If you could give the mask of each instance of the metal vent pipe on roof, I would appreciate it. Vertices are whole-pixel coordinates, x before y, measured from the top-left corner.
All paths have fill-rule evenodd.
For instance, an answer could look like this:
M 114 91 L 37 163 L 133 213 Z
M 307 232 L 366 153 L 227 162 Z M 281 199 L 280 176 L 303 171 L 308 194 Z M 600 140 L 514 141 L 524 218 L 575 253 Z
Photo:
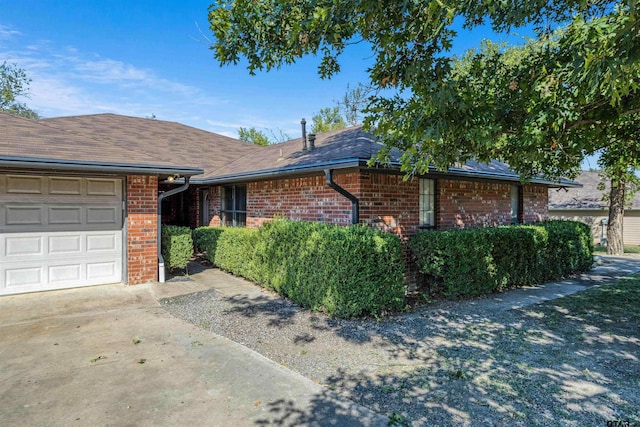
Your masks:
M 309 150 L 313 150 L 315 148 L 315 144 L 316 134 L 312 133 L 310 133 L 309 136 Z
M 306 125 L 306 121 L 303 117 L 301 121 L 302 135 L 302 149 L 303 151 L 307 151 L 307 144 Z

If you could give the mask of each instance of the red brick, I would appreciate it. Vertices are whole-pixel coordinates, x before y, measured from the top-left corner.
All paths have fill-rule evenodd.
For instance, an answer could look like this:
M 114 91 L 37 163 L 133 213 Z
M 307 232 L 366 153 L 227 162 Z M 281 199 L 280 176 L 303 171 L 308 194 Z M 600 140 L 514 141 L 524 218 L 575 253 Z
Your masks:
M 128 234 L 127 238 L 128 250 L 128 284 L 137 284 L 157 280 L 157 211 L 158 181 L 157 177 L 139 176 L 129 176 L 127 180 L 127 216 Z

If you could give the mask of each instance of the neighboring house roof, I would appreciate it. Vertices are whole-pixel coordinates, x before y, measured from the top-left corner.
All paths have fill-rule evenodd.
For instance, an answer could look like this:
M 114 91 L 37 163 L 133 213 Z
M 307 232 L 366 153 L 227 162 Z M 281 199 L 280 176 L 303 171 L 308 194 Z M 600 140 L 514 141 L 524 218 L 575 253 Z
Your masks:
M 42 165 L 64 162 L 85 165 L 92 163 L 95 168 L 104 165 L 128 165 L 141 167 L 172 168 L 182 167 L 185 171 L 182 175 L 202 174 L 193 178 L 191 182 L 212 184 L 273 177 L 278 175 L 321 171 L 330 168 L 335 169 L 362 166 L 382 149 L 382 144 L 358 126 L 317 135 L 314 150 L 302 151 L 302 138 L 264 147 L 173 122 L 108 114 L 101 114 L 40 119 L 36 121 L 0 114 L 0 125 L 7 130 L 2 137 L 6 139 L 0 152 L 0 165 L 30 158 L 40 159 Z M 520 177 L 505 164 L 497 161 L 486 164 L 471 161 L 459 167 L 450 168 L 446 175 L 502 180 L 517 182 Z M 531 182 L 554 186 L 572 186 L 577 184 L 564 179 L 559 183 L 534 178 Z M 390 167 L 399 168 L 401 151 L 393 149 L 390 154 Z
M 564 210 L 579 210 L 608 209 L 608 202 L 603 200 L 603 196 L 609 193 L 610 183 L 605 181 L 605 190 L 599 190 L 598 186 L 601 181 L 601 177 L 599 172 L 589 171 L 582 171 L 575 181 L 583 185 L 581 188 L 572 188 L 565 191 L 561 189 L 549 191 L 549 209 Z M 640 209 L 640 191 L 634 195 L 630 209 Z
M 63 170 L 84 170 L 97 172 L 168 175 L 177 174 L 189 176 L 203 173 L 201 169 L 191 166 L 193 162 L 180 162 L 170 156 L 154 156 L 132 143 L 130 139 L 117 140 L 111 137 L 115 129 L 105 130 L 104 138 L 99 132 L 84 133 L 73 127 L 67 128 L 48 120 L 32 120 L 0 112 L 0 166 L 7 168 L 52 169 Z

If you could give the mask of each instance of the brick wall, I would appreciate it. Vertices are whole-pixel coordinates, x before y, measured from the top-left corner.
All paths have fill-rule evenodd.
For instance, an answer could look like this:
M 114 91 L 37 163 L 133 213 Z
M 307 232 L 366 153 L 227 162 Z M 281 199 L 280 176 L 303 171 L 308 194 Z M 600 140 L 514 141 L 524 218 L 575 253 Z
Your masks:
M 128 233 L 127 237 L 128 253 L 128 284 L 132 285 L 157 280 L 157 211 L 158 181 L 157 177 L 137 176 L 128 176 L 127 181 L 127 219 Z
M 188 208 L 187 219 L 187 225 L 191 228 L 195 228 L 200 226 L 200 209 L 202 201 L 200 199 L 200 192 L 201 192 L 199 188 L 191 185 L 187 191 L 186 199 L 188 202 L 187 210 Z
M 206 225 L 213 226 L 221 226 L 221 218 L 220 214 L 221 206 L 221 187 L 211 187 L 208 192 L 208 208 L 209 216 L 210 220 L 208 224 L 199 224 L 202 226 Z
M 255 182 L 247 184 L 247 227 L 257 227 L 277 216 L 282 216 L 294 220 L 327 222 L 332 224 L 351 225 L 351 202 L 343 196 L 327 185 L 325 175 L 309 177 L 284 179 Z M 360 222 L 368 224 L 385 231 L 407 236 L 415 233 L 418 229 L 418 199 L 419 185 L 417 180 L 404 182 L 401 175 L 356 172 L 334 174 L 334 181 L 339 185 L 360 199 Z M 210 191 L 209 201 L 210 225 L 220 225 L 220 187 L 213 187 Z
M 324 176 L 314 176 L 247 183 L 247 227 L 257 227 L 277 216 L 283 216 L 290 219 L 308 221 L 320 221 L 335 224 L 347 225 L 351 223 L 351 202 L 327 185 Z M 366 172 L 335 173 L 333 180 L 360 199 L 360 222 L 405 237 L 416 233 L 419 229 L 419 179 L 404 180 L 401 175 Z M 501 183 L 437 179 L 437 223 L 439 229 L 471 228 L 511 224 L 511 183 Z M 523 218 L 525 223 L 541 221 L 548 217 L 548 193 L 544 186 L 529 185 L 523 187 Z M 220 187 L 212 187 L 209 192 L 209 225 L 220 225 Z M 191 200 L 194 205 L 199 202 L 197 192 Z M 195 215 L 199 211 L 193 210 L 195 224 Z
M 345 225 L 351 224 L 351 202 L 328 186 L 324 176 L 316 176 L 312 177 L 294 178 L 248 183 L 247 188 L 247 227 L 257 227 L 277 216 L 282 216 L 294 220 L 328 222 L 326 223 Z M 359 173 L 354 173 L 334 174 L 334 181 L 346 190 L 357 196 L 359 191 Z
M 334 224 L 347 225 L 351 223 L 351 202 L 327 185 L 324 175 L 311 177 L 293 178 L 247 183 L 247 226 L 255 228 L 278 215 L 294 220 L 327 222 Z M 419 179 L 404 181 L 402 175 L 359 171 L 334 174 L 334 181 L 358 198 L 360 202 L 360 222 L 385 231 L 397 234 L 405 241 L 419 230 Z M 478 227 L 511 224 L 511 184 L 438 179 L 437 188 L 438 228 L 444 229 Z M 546 216 L 546 189 L 538 186 L 525 186 L 523 190 L 524 218 L 527 223 Z M 220 212 L 220 187 L 212 187 L 209 191 L 209 225 L 216 226 L 221 225 Z M 413 285 L 420 282 L 419 274 L 409 254 L 406 250 L 407 272 L 407 283 Z
M 522 187 L 523 205 L 523 219 L 525 223 L 532 223 L 547 220 L 549 216 L 548 207 L 548 191 L 547 187 L 536 185 L 526 185 Z
M 507 225 L 511 223 L 511 184 L 439 179 L 437 182 L 438 190 L 437 208 L 438 207 L 437 221 L 439 229 L 471 228 L 501 225 Z
M 356 193 L 360 201 L 360 221 L 387 232 L 391 232 L 403 237 L 415 234 L 419 228 L 419 179 L 404 181 L 401 175 L 373 173 L 360 173 L 360 190 Z

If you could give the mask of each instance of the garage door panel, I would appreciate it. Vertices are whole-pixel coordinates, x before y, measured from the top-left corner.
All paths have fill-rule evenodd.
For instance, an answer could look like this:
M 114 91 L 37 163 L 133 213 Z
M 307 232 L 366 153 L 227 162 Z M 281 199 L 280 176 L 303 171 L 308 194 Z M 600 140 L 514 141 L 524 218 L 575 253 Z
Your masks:
M 21 175 L 14 176 L 8 175 L 6 181 L 6 192 L 10 194 L 45 194 L 45 178 L 32 176 L 19 176 Z
M 0 295 L 71 287 L 120 282 L 123 276 L 123 220 L 122 179 L 75 177 L 51 177 L 0 175 Z
M 640 213 L 636 211 L 625 216 L 623 226 L 624 236 L 624 243 L 630 245 L 640 245 Z
M 115 226 L 119 226 L 121 215 L 121 208 L 118 206 L 110 206 L 108 207 L 87 207 L 87 224 L 106 224 Z
M 101 280 L 104 278 L 109 278 L 115 275 L 118 263 L 114 261 L 106 262 L 87 263 L 87 280 Z
M 56 195 L 74 195 L 81 196 L 83 187 L 83 178 L 78 178 L 52 177 L 49 182 L 49 194 Z
M 111 196 L 117 198 L 121 198 L 121 191 L 122 187 L 118 180 L 106 179 L 87 179 L 87 196 Z
M 89 253 L 111 251 L 117 251 L 122 244 L 122 243 L 117 234 L 86 234 L 86 240 L 87 244 L 86 247 L 86 252 Z
M 77 283 L 82 280 L 82 263 L 77 263 L 75 264 L 56 265 L 48 267 L 48 283 L 54 286 L 63 285 Z
M 4 272 L 5 282 L 5 287 L 9 292 L 7 293 L 12 293 L 24 291 L 23 288 L 37 288 L 41 287 L 44 281 L 44 268 L 40 266 L 16 266 L 12 267 L 6 268 Z
M 7 227 L 16 226 L 44 226 L 45 223 L 42 206 L 31 206 L 9 205 L 5 208 L 6 212 L 5 223 Z
M 66 235 L 52 235 L 48 236 L 48 253 L 50 256 L 63 255 L 76 255 L 82 253 L 82 242 L 83 238 L 82 234 Z
M 30 236 L 9 236 L 5 238 L 4 246 L 5 250 L 3 255 L 8 259 L 12 257 L 20 258 L 26 256 L 44 256 L 44 243 L 45 237 L 41 236 Z
M 74 225 L 81 229 L 83 222 L 83 207 L 79 206 L 50 206 L 48 209 L 48 225 L 56 226 L 57 225 Z

